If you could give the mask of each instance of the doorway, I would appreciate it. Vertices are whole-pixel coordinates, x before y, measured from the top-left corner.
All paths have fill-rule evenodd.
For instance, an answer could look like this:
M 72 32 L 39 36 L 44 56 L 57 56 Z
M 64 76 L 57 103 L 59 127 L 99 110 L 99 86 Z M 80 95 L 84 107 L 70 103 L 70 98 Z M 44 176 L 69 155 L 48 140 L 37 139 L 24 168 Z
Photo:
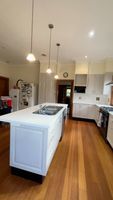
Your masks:
M 73 98 L 73 94 L 74 80 L 57 80 L 57 98 L 56 96 L 57 100 L 57 103 L 61 103 L 68 104 L 68 113 L 69 117 L 72 117 L 72 112 Z

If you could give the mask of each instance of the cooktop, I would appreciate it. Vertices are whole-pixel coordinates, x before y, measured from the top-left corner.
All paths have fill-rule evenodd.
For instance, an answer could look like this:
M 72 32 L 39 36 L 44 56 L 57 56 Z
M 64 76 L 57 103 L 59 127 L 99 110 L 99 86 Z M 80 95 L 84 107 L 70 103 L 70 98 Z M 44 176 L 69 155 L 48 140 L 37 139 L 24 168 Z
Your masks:
M 102 106 L 101 109 L 102 110 L 105 112 L 108 112 L 113 111 L 113 107 L 109 107 L 108 105 L 108 107 Z

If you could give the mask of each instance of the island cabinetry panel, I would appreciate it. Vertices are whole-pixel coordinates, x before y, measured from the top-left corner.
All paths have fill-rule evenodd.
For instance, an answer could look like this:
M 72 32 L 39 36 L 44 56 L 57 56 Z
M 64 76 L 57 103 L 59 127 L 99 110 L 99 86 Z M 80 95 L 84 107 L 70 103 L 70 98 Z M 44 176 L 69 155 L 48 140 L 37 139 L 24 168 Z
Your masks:
M 99 117 L 100 106 L 99 108 L 96 104 L 95 106 L 95 117 L 94 118 L 97 125 L 98 125 Z
M 110 144 L 112 147 L 113 149 L 113 115 L 110 115 L 109 120 L 108 126 L 107 139 Z
M 95 117 L 95 110 L 94 105 L 88 104 L 78 103 L 74 103 L 73 106 L 73 117 L 80 118 L 90 119 L 94 119 Z
M 45 129 L 35 128 L 24 125 L 11 125 L 11 131 L 10 148 L 11 146 L 10 153 L 10 165 L 14 167 L 22 169 L 28 171 L 40 174 L 43 174 L 45 170 L 45 161 L 47 144 L 46 143 L 47 139 L 46 138 Z
M 61 137 L 62 129 L 62 113 L 54 122 L 52 126 L 52 128 L 44 128 L 32 127 L 27 125 L 21 124 L 12 124 L 11 127 L 10 148 L 10 166 L 13 167 L 27 171 L 45 176 L 47 173 L 48 169 L 53 157 L 58 144 Z
M 46 168 L 48 169 L 49 166 L 53 157 L 58 144 L 61 137 L 62 131 L 62 124 L 63 126 L 62 121 L 62 114 L 57 120 L 55 124 L 55 125 L 52 130 L 51 129 L 48 135 L 49 139 L 48 142 L 47 157 Z

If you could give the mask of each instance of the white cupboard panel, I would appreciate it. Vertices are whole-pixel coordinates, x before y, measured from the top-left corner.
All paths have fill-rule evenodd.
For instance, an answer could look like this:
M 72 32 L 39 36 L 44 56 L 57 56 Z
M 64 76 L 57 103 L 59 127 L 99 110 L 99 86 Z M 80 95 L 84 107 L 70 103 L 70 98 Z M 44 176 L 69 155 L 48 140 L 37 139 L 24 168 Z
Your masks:
M 94 105 L 79 103 L 74 103 L 73 106 L 73 117 L 82 118 L 90 119 L 94 119 L 95 117 L 95 109 Z

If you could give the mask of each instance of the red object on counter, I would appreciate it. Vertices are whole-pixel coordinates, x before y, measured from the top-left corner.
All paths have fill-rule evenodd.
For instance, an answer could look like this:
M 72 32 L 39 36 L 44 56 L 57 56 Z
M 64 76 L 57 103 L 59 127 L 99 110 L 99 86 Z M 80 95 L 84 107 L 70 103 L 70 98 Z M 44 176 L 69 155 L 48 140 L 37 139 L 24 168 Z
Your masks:
M 8 107 L 12 107 L 12 100 L 10 99 L 6 101 L 8 102 L 7 103 Z
M 5 103 L 8 107 L 12 107 L 12 99 L 9 97 L 5 96 L 1 96 L 1 99 L 3 103 L 3 106 Z

